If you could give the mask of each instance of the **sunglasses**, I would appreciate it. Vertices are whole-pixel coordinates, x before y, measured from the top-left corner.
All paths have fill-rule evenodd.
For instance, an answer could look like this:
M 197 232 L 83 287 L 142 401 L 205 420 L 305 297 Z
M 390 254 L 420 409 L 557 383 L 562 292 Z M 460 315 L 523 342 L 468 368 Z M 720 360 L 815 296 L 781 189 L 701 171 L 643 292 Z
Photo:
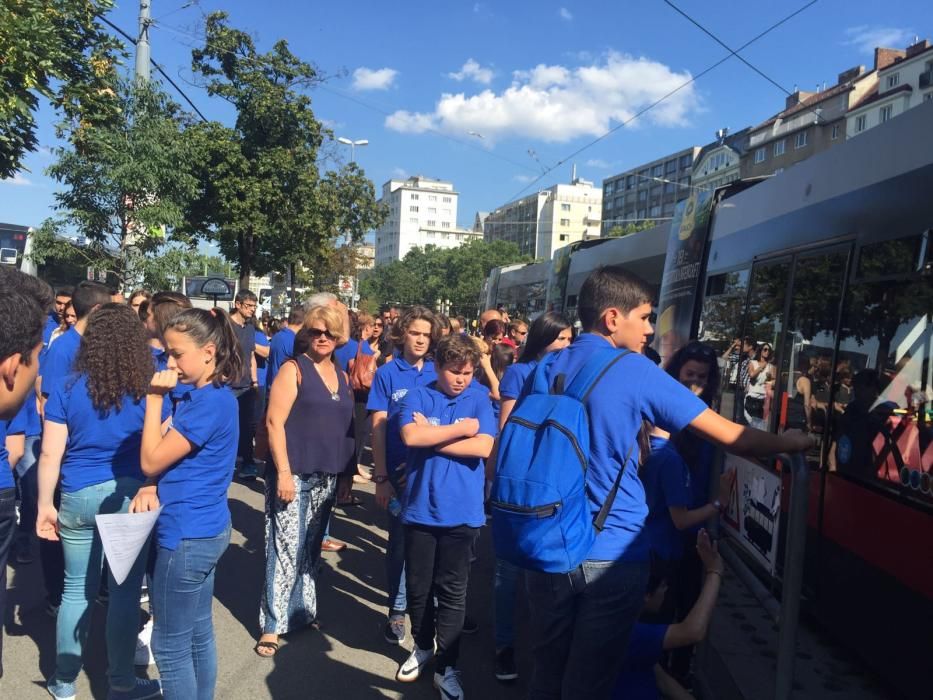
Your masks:
M 708 346 L 696 343 L 698 344 L 691 344 L 685 347 L 684 352 L 685 357 L 694 359 L 715 360 L 717 356 L 715 350 Z
M 328 331 L 315 328 L 311 328 L 307 330 L 309 334 L 312 339 L 317 339 L 323 336 L 327 339 L 334 342 L 337 338 Z

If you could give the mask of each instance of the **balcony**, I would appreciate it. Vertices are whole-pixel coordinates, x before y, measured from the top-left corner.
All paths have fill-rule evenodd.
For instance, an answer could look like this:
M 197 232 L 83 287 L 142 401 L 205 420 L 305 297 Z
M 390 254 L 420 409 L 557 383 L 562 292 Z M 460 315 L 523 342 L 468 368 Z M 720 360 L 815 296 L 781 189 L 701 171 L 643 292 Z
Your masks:
M 933 68 L 920 74 L 919 79 L 919 89 L 925 89 L 933 86 Z

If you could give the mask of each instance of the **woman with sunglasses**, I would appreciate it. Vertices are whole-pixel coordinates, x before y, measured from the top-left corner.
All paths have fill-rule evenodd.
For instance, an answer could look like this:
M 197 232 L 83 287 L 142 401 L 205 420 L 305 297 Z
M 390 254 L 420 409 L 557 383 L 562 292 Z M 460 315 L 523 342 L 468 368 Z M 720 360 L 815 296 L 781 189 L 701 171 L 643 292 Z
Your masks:
M 776 370 L 773 364 L 772 347 L 767 343 L 763 343 L 758 348 L 754 359 L 750 360 L 748 366 L 748 380 L 745 388 L 744 409 L 745 417 L 749 425 L 760 430 L 767 430 L 769 413 L 767 403 L 768 395 L 776 376 Z
M 353 413 L 354 396 L 347 376 L 334 363 L 334 350 L 345 338 L 344 316 L 331 306 L 319 306 L 311 309 L 295 340 L 295 356 L 280 368 L 271 387 L 267 416 L 270 450 L 276 467 L 266 482 L 266 560 L 265 581 L 260 607 L 261 636 L 254 649 L 258 655 L 268 659 L 276 654 L 279 636 L 317 623 L 316 572 L 326 523 L 339 489 L 343 498 L 348 497 L 352 474 L 355 470 Z
M 696 601 L 703 578 L 703 569 L 695 548 L 697 533 L 706 521 L 720 513 L 730 496 L 734 478 L 732 471 L 720 477 L 717 500 L 709 501 L 709 482 L 714 450 L 711 445 L 686 430 L 672 436 L 655 426 L 650 435 L 650 453 L 638 473 L 644 486 L 649 512 L 642 535 L 648 538 L 654 556 L 669 582 L 669 591 L 659 615 L 670 622 L 684 617 Z M 664 367 L 668 373 L 689 389 L 709 406 L 719 391 L 720 376 L 717 352 L 713 348 L 697 341 L 692 341 L 675 353 Z M 692 651 L 692 647 L 672 653 L 668 670 L 683 683 L 689 673 Z

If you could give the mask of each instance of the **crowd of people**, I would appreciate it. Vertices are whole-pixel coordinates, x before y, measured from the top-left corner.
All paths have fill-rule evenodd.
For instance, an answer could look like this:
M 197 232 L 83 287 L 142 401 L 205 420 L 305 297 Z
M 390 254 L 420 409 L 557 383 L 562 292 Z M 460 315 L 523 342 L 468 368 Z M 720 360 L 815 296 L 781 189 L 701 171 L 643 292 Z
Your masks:
M 265 570 L 257 617 L 256 655 L 274 658 L 282 635 L 318 625 L 317 574 L 322 553 L 347 546 L 328 535 L 332 508 L 359 504 L 352 485 L 371 480 L 386 520 L 384 642 L 412 646 L 395 679 L 415 682 L 433 661 L 433 682 L 443 700 L 465 697 L 457 660 L 461 636 L 477 629 L 464 608 L 480 531 L 490 519 L 490 488 L 513 455 L 497 443 L 533 395 L 561 394 L 611 348 L 619 353 L 579 399 L 587 416 L 586 492 L 596 535 L 580 565 L 558 572 L 522 567 L 504 550 L 495 555 L 495 676 L 504 683 L 516 680 L 514 602 L 523 595 L 530 610 L 533 670 L 529 685 L 531 698 L 635 698 L 682 694 L 691 682 L 691 647 L 705 635 L 723 571 L 722 559 L 702 526 L 719 513 L 731 485 L 730 476 L 714 474 L 714 447 L 752 456 L 807 449 L 811 438 L 795 430 L 776 435 L 728 421 L 710 408 L 720 383 L 719 355 L 701 342 L 688 343 L 661 368 L 645 353 L 651 336 L 652 291 L 644 282 L 617 267 L 594 271 L 578 295 L 580 335 L 560 313 L 546 312 L 529 323 L 495 308 L 484 311 L 475 322 L 441 315 L 423 306 L 387 307 L 377 316 L 351 312 L 331 293 L 316 293 L 278 320 L 256 315 L 259 300 L 246 289 L 237 294 L 231 311 L 198 309 L 180 292 L 135 290 L 125 298 L 92 281 L 52 291 L 41 280 L 0 269 L 0 605 L 3 609 L 7 558 L 30 562 L 36 535 L 50 615 L 57 616 L 55 668 L 46 685 L 53 698 L 73 699 L 95 598 L 107 603 L 106 637 L 110 698 L 213 698 L 218 666 L 211 613 L 215 570 L 229 543 L 231 524 L 226 495 L 233 479 L 264 480 Z M 155 532 L 127 575 L 117 582 L 105 561 L 94 516 L 159 510 Z M 137 678 L 133 666 L 155 662 L 159 680 Z

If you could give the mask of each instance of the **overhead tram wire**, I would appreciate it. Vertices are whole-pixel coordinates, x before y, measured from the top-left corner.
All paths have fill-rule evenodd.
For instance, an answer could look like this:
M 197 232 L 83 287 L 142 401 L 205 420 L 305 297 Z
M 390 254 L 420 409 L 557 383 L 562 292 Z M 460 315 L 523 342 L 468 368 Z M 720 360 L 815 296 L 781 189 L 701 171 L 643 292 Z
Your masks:
M 783 92 L 788 95 L 792 93 L 742 56 L 738 54 L 738 50 L 735 51 L 712 32 L 676 5 L 670 0 L 663 0 L 665 3 L 725 49 L 731 52 L 736 58 L 763 78 Z
M 181 95 L 203 122 L 209 121 L 187 95 L 164 70 L 161 65 L 154 60 L 150 58 L 150 62 L 156 69 L 177 92 Z M 122 36 L 129 41 L 135 46 L 137 44 L 137 40 L 108 19 L 102 16 L 101 20 Z
M 461 145 L 517 167 L 533 172 L 538 173 L 538 169 L 527 164 L 483 148 L 466 139 L 460 139 L 437 129 L 429 128 L 424 131 Z M 393 113 L 386 109 L 347 94 L 342 91 L 320 83 L 315 88 L 335 95 L 385 116 L 389 116 Z M 159 22 L 153 21 L 153 25 L 170 32 L 196 40 L 203 41 L 204 38 L 176 27 Z M 232 51 L 205 42 L 205 45 L 219 52 L 235 56 L 240 56 Z
M 818 2 L 818 0 L 812 0 L 766 29 L 736 49 L 731 50 L 729 54 L 667 93 L 632 116 L 576 150 L 552 166 L 507 200 L 512 201 L 519 198 L 525 192 L 551 172 L 586 150 L 623 128 L 675 94 L 707 74 L 743 50 Z

